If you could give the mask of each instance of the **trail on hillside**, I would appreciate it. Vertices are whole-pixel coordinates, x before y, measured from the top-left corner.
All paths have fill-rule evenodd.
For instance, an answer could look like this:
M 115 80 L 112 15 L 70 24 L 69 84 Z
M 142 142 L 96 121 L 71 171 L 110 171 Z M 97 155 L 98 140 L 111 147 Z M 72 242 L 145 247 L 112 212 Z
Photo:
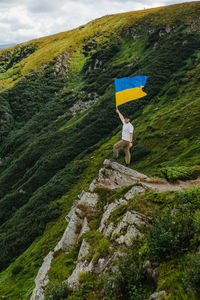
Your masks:
M 155 179 L 149 178 L 145 180 L 152 189 L 155 190 L 159 192 L 174 191 L 180 190 L 185 188 L 189 188 L 193 186 L 200 186 L 200 177 L 196 178 L 198 179 L 192 180 L 182 181 L 178 181 L 175 183 L 169 183 L 167 180 L 163 179 Z

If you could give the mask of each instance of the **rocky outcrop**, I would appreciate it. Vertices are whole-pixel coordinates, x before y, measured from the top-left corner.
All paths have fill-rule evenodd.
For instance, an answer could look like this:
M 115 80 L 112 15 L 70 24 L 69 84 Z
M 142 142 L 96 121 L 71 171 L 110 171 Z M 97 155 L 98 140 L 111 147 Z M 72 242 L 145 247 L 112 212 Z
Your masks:
M 53 252 L 49 252 L 49 253 L 45 258 L 41 267 L 39 270 L 39 271 L 36 278 L 35 279 L 35 283 L 36 285 L 31 297 L 30 300 L 43 300 L 44 298 L 44 290 L 47 285 L 49 281 L 48 276 L 46 275 L 50 267 L 52 259 L 53 259 Z
M 8 132 L 12 125 L 13 120 L 11 114 L 10 114 L 6 112 L 0 112 L 0 136 Z
M 146 24 L 144 25 L 139 24 L 135 24 L 135 25 L 126 29 L 122 31 L 122 36 L 128 37 L 132 37 L 135 40 L 141 37 L 142 36 L 144 31 L 149 33 L 151 35 L 157 33 L 159 38 L 165 35 L 170 33 L 172 29 L 170 26 L 160 27 L 154 27 L 150 25 Z
M 60 76 L 64 77 L 68 71 L 70 62 L 70 52 L 68 51 L 66 51 L 64 52 L 56 58 L 56 62 L 54 66 L 55 68 L 55 73 Z
M 95 93 L 90 93 L 87 95 L 87 99 L 89 99 L 85 101 L 81 100 L 81 99 L 76 102 L 70 109 L 71 112 L 74 117 L 78 112 L 83 112 L 91 106 L 98 101 L 99 98 L 97 94 Z
M 52 252 L 47 255 L 41 267 L 35 280 L 36 286 L 30 300 L 43 299 L 44 290 L 49 281 L 47 274 L 53 258 L 54 252 L 59 251 L 67 252 L 73 249 L 74 245 L 82 238 L 81 244 L 77 258 L 76 267 L 70 276 L 66 279 L 70 287 L 75 290 L 79 288 L 79 275 L 83 272 L 90 272 L 95 274 L 112 272 L 115 268 L 114 262 L 123 255 L 118 249 L 129 247 L 137 239 L 143 238 L 143 233 L 149 221 L 148 217 L 134 210 L 128 209 L 129 202 L 135 195 L 144 193 L 149 187 L 147 182 L 149 178 L 145 175 L 136 171 L 123 166 L 117 163 L 105 159 L 103 166 L 100 170 L 97 178 L 92 182 L 88 191 L 83 190 L 67 215 L 66 220 L 68 224 L 62 237 Z M 115 199 L 110 203 L 105 204 L 102 208 L 100 223 L 98 230 L 104 238 L 108 238 L 111 243 L 108 253 L 100 257 L 95 261 L 91 258 L 90 251 L 93 245 L 83 236 L 86 232 L 90 231 L 89 218 L 96 215 L 97 211 L 100 210 L 98 189 L 109 190 L 114 190 L 131 185 L 128 191 L 125 192 L 120 199 Z M 113 248 L 112 243 L 116 246 Z
M 104 162 L 104 167 L 100 169 L 99 173 L 98 178 L 93 181 L 90 186 L 90 190 L 91 192 L 95 190 L 95 188 L 100 188 L 109 189 L 113 190 L 116 189 L 139 182 L 142 180 L 146 180 L 148 177 L 145 175 L 136 171 L 121 165 L 115 162 L 111 162 L 111 161 L 106 159 Z

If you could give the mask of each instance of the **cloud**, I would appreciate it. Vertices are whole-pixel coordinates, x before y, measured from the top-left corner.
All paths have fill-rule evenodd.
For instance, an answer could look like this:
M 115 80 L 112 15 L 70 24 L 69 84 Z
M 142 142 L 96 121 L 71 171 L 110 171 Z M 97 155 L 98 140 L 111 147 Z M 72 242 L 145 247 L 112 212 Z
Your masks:
M 103 0 L 99 1 L 87 0 L 39 0 L 0 0 L 0 43 L 17 43 L 39 37 L 71 29 L 84 24 L 91 20 L 107 14 L 111 14 L 159 6 L 171 4 L 173 0 L 163 0 L 151 1 L 145 0 L 141 1 L 137 0 Z M 173 3 L 183 2 L 181 1 L 175 1 Z

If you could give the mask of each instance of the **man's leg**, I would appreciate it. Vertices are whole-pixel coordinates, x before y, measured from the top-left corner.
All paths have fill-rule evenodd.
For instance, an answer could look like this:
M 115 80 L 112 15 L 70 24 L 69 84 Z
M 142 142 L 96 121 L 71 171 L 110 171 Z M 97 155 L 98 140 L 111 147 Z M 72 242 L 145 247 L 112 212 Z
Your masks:
M 124 148 L 125 156 L 125 160 L 127 166 L 128 164 L 129 166 L 131 157 L 130 154 L 130 146 L 128 141 L 127 144 L 122 148 Z
M 118 157 L 118 151 L 119 149 L 124 147 L 124 142 L 125 141 L 121 140 L 120 141 L 116 143 L 113 147 L 113 155 L 114 159 L 117 159 Z

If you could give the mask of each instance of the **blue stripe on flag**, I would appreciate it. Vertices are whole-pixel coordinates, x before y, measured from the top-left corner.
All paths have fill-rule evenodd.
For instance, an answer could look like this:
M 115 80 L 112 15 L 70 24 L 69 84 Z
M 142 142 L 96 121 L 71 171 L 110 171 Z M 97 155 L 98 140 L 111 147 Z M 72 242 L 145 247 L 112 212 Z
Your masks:
M 115 91 L 116 93 L 124 90 L 138 87 L 145 86 L 148 76 L 135 76 L 130 78 L 128 77 L 121 78 L 119 79 L 115 79 Z

